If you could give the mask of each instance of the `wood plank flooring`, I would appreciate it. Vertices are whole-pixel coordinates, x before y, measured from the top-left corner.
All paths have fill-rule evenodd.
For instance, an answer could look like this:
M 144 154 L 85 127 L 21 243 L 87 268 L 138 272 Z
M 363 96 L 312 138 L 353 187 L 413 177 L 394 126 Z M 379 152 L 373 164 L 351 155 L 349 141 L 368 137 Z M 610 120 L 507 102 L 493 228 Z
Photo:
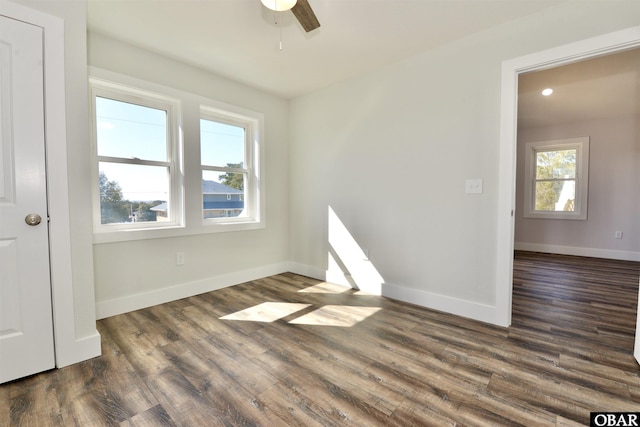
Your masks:
M 501 328 L 387 299 L 340 288 L 288 273 L 98 321 L 103 341 L 103 356 L 73 366 L 47 372 L 0 386 L 0 426 L 396 426 L 491 425 L 556 426 L 588 425 L 589 411 L 640 411 L 640 368 L 632 357 L 640 263 L 519 252 L 514 262 L 513 326 Z

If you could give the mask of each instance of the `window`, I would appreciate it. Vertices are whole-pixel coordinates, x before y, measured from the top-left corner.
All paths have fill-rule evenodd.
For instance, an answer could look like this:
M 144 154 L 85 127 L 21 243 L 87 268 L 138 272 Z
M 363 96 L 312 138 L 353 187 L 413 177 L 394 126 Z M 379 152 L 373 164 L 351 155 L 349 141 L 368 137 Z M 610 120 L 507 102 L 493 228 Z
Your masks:
M 258 177 L 255 165 L 256 151 L 255 139 L 258 129 L 258 121 L 248 117 L 205 106 L 201 106 L 200 139 L 202 185 L 202 217 L 205 224 L 225 223 L 255 221 L 259 220 Z
M 261 167 L 264 157 L 262 142 L 264 116 L 259 113 L 153 83 L 90 67 L 93 129 L 94 181 L 94 243 L 100 243 L 257 229 L 265 227 L 264 181 Z
M 531 218 L 573 219 L 579 219 L 583 220 L 587 218 L 589 137 L 583 137 L 558 140 L 526 143 L 525 168 L 525 195 L 524 216 Z
M 93 79 L 91 79 L 92 93 L 94 148 L 96 154 L 98 182 L 96 195 L 94 199 L 95 231 L 100 232 L 162 227 L 182 225 L 182 190 L 179 170 L 178 129 L 178 102 L 160 95 Z

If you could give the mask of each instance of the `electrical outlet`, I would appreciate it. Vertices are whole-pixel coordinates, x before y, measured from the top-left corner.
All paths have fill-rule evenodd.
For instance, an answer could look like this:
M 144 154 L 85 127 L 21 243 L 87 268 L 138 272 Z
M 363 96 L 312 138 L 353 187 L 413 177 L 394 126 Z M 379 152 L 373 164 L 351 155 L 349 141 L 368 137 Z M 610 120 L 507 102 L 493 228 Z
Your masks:
M 623 237 L 623 232 L 621 231 L 615 231 L 615 239 L 622 239 Z
M 176 265 L 183 265 L 185 262 L 185 257 L 184 252 L 176 252 Z
M 481 194 L 483 191 L 483 180 L 481 179 L 466 179 L 465 182 L 465 193 L 468 194 Z

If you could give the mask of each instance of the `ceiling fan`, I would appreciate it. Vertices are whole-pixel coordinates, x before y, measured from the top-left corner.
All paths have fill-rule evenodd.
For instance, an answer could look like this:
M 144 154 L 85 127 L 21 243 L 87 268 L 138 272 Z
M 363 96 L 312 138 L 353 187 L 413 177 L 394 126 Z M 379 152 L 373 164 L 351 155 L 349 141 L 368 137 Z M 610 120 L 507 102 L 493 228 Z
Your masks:
M 294 15 L 306 32 L 309 32 L 321 26 L 320 24 L 308 1 L 309 0 L 261 0 L 262 4 L 269 9 L 276 11 L 282 11 L 291 10 Z

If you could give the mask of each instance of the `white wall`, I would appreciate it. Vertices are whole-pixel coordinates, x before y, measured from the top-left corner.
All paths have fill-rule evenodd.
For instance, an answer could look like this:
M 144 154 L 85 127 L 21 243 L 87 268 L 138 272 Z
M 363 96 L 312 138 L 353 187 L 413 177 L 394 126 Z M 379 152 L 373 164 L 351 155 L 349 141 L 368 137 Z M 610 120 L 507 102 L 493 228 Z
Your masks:
M 291 110 L 285 101 L 145 51 L 94 34 L 89 40 L 89 64 L 265 113 L 267 152 L 267 229 L 261 230 L 97 245 L 92 249 L 90 158 L 88 139 L 86 1 L 46 1 L 16 0 L 21 3 L 65 19 L 65 47 L 68 168 L 72 238 L 73 299 L 76 338 L 94 335 L 94 272 L 95 268 L 95 299 L 103 315 L 156 302 L 274 272 L 291 261 L 297 270 L 320 276 L 327 268 L 328 206 L 332 208 L 359 244 L 368 250 L 371 263 L 383 277 L 385 294 L 481 319 L 495 302 L 496 218 L 501 60 L 640 24 L 640 4 L 635 1 L 603 2 L 572 2 L 459 41 L 294 101 Z M 484 194 L 464 195 L 465 178 L 484 178 Z M 186 253 L 187 264 L 180 268 L 174 265 L 174 253 L 178 248 Z
M 640 24 L 640 3 L 633 1 L 617 2 L 570 2 L 475 35 L 293 101 L 291 107 L 291 214 L 291 256 L 297 270 L 308 274 L 337 276 L 335 267 L 328 265 L 328 206 L 332 208 L 359 245 L 369 251 L 370 263 L 383 279 L 382 293 L 390 296 L 486 321 L 495 321 L 497 242 L 497 212 L 501 63 L 505 60 Z M 466 178 L 483 178 L 484 194 L 465 195 L 464 186 Z
M 230 232 L 126 242 L 95 244 L 94 251 L 95 285 L 97 312 L 99 318 L 195 294 L 257 278 L 286 271 L 289 257 L 288 226 L 288 102 L 278 98 L 141 49 L 114 40 L 98 34 L 89 34 L 89 64 L 104 69 L 265 114 L 266 182 L 266 229 Z M 185 265 L 175 266 L 175 254 L 178 250 L 185 253 Z M 198 174 L 199 170 L 187 170 L 185 179 L 189 180 L 192 173 Z M 198 134 L 198 130 L 184 129 L 185 133 Z
M 516 248 L 580 255 L 588 255 L 621 259 L 640 260 L 640 191 L 640 116 L 630 116 L 566 124 L 551 127 L 519 130 L 518 136 L 517 195 L 515 236 Z M 532 219 L 523 217 L 525 143 L 529 142 L 567 138 L 579 136 L 590 136 L 588 216 L 586 221 Z M 623 239 L 614 239 L 615 231 L 623 231 Z

